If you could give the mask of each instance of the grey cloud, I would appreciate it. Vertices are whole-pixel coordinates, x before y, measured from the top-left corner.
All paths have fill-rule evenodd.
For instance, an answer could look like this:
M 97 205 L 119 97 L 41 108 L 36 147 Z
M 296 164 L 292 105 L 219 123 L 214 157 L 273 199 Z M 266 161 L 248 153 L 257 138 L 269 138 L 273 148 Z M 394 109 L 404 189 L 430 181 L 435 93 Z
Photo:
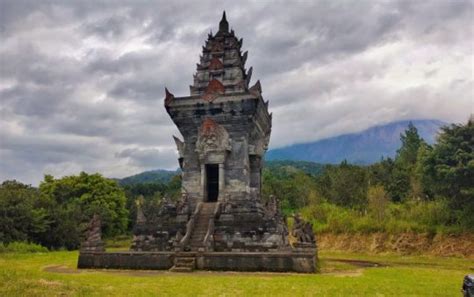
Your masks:
M 368 1 L 267 2 L 218 3 L 211 1 L 190 2 L 82 1 L 50 1 L 4 0 L 0 4 L 0 179 L 15 178 L 36 184 L 45 172 L 61 175 L 74 173 L 79 170 L 98 171 L 113 177 L 130 175 L 146 169 L 177 167 L 176 154 L 171 134 L 179 134 L 163 108 L 164 86 L 168 87 L 176 96 L 187 95 L 201 50 L 210 29 L 216 32 L 222 10 L 226 8 L 228 20 L 238 36 L 244 38 L 243 50 L 249 50 L 248 68 L 254 66 L 254 81 L 261 78 L 265 99 L 269 101 L 274 120 L 271 148 L 355 131 L 394 120 L 416 118 L 436 118 L 448 121 L 463 121 L 472 109 L 472 25 L 473 3 L 469 1 Z
M 161 148 L 162 149 L 152 148 L 145 149 L 135 148 L 129 148 L 121 151 L 115 154 L 116 158 L 127 158 L 131 164 L 133 164 L 142 168 L 151 169 L 155 168 L 155 164 L 162 164 L 163 168 L 169 168 L 175 166 L 177 158 L 177 155 L 174 148 L 171 147 Z

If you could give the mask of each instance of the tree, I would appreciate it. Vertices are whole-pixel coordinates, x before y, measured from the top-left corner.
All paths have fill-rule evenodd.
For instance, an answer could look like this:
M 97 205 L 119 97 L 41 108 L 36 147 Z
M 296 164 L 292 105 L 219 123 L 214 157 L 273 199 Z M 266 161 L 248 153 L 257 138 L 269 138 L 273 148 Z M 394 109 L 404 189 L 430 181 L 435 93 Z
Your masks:
M 410 182 L 410 169 L 406 167 L 399 163 L 395 163 L 395 165 L 392 171 L 390 182 L 387 189 L 393 202 L 401 202 L 405 200 L 408 196 L 410 192 L 411 187 Z
M 424 161 L 424 173 L 433 181 L 432 185 L 436 194 L 446 197 L 449 201 L 450 206 L 456 213 L 455 220 L 459 223 L 472 228 L 474 225 L 474 127 L 474 122 L 471 118 L 466 125 L 452 125 L 443 127 L 438 139 L 438 143 L 434 146 L 431 153 Z
M 110 236 L 122 233 L 126 230 L 127 224 L 127 209 L 125 208 L 126 198 L 124 192 L 115 181 L 103 177 L 99 174 L 89 174 L 82 172 L 77 176 L 67 176 L 60 179 L 54 179 L 51 175 L 46 175 L 44 180 L 40 185 L 39 189 L 43 200 L 50 209 L 52 223 L 44 239 L 46 246 L 57 247 L 64 246 L 70 249 L 78 247 L 82 230 L 95 213 L 101 216 L 103 232 L 104 236 Z
M 326 167 L 322 176 L 318 178 L 318 189 L 321 194 L 331 202 L 341 206 L 353 207 L 361 209 L 366 207 L 367 203 L 368 174 L 365 168 L 355 165 L 348 164 L 345 160 L 338 166 L 330 165 Z
M 314 178 L 301 170 L 291 166 L 287 166 L 279 168 L 275 168 L 272 170 L 265 169 L 263 172 L 263 177 L 262 192 L 264 199 L 268 199 L 272 194 L 280 199 L 282 208 L 286 213 L 294 212 L 295 209 L 302 208 L 308 204 L 308 199 L 311 194 L 311 192 L 315 190 L 316 186 Z
M 395 160 L 394 167 L 391 173 L 391 178 L 390 182 L 387 186 L 387 189 L 393 201 L 398 202 L 405 200 L 408 196 L 416 196 L 420 190 L 419 185 L 419 181 L 412 178 L 416 175 L 414 171 L 420 147 L 427 144 L 423 140 L 419 135 L 415 126 L 410 122 L 405 132 L 400 135 L 401 147 L 397 150 L 397 154 Z
M 433 198 L 434 194 L 433 190 L 434 184 L 433 180 L 430 177 L 430 175 L 425 174 L 424 169 L 425 171 L 424 165 L 432 152 L 432 147 L 429 145 L 423 142 L 420 146 L 418 150 L 417 157 L 417 161 L 414 168 L 412 172 L 411 184 L 411 188 L 412 196 L 419 198 L 423 200 L 429 200 Z
M 370 185 L 382 185 L 386 189 L 389 185 L 391 180 L 392 172 L 394 168 L 395 164 L 393 159 L 389 158 L 386 159 L 382 158 L 380 162 L 373 164 L 369 166 L 369 181 Z
M 23 184 L 13 180 L 14 181 L 4 181 L 0 186 L 0 242 L 8 243 L 14 241 L 37 241 L 38 235 L 47 230 L 49 222 L 47 216 L 47 210 L 39 206 L 39 195 L 38 190 L 28 185 Z
M 397 151 L 396 162 L 401 164 L 405 167 L 412 167 L 416 163 L 418 152 L 420 145 L 425 142 L 419 135 L 416 127 L 410 122 L 407 128 L 404 133 L 400 135 L 401 147 Z

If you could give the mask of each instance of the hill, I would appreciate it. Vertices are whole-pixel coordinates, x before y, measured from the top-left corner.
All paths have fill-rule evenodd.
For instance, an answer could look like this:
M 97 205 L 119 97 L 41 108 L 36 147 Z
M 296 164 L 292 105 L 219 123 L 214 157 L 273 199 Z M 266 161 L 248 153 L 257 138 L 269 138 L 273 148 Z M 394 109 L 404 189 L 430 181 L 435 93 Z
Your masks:
M 346 160 L 352 163 L 361 164 L 371 164 L 378 161 L 383 157 L 394 157 L 397 149 L 400 147 L 400 134 L 404 132 L 410 122 L 412 122 L 418 130 L 419 135 L 426 141 L 431 144 L 435 142 L 436 136 L 441 126 L 447 124 L 438 120 L 409 120 L 395 122 L 370 128 L 358 133 L 346 134 L 313 142 L 298 144 L 272 150 L 267 153 L 266 160 L 299 160 L 310 161 L 320 163 L 329 163 L 334 164 Z
M 306 161 L 302 161 L 280 160 L 269 161 L 265 162 L 264 169 L 267 169 L 271 171 L 275 174 L 281 174 L 288 173 L 300 170 L 308 174 L 313 175 L 317 175 L 321 174 L 324 168 L 324 165 L 318 163 Z
M 116 180 L 122 185 L 126 185 L 142 183 L 168 183 L 175 175 L 180 174 L 180 170 L 170 171 L 172 170 L 168 170 L 156 169 L 158 170 L 147 171 L 131 176 Z

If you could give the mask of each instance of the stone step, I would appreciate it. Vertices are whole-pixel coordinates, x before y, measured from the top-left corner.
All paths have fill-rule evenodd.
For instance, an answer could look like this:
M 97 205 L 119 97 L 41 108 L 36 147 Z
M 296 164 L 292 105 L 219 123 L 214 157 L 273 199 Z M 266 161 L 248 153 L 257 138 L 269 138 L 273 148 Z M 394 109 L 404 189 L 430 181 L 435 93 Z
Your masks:
M 209 225 L 209 221 L 212 217 L 215 209 L 216 203 L 204 203 L 196 218 L 194 228 L 191 235 L 189 243 L 193 250 L 204 247 L 203 242 L 207 233 Z
M 197 221 L 195 224 L 197 225 L 195 225 L 195 229 L 203 228 L 207 228 L 208 222 L 208 220 L 206 220 L 201 222 Z
M 193 271 L 193 268 L 187 267 L 173 266 L 170 270 L 170 271 L 175 272 L 183 272 L 188 273 Z
M 190 240 L 190 243 L 201 243 L 205 240 L 198 239 L 194 239 L 196 240 Z
M 195 221 L 205 221 L 211 218 L 211 216 L 201 216 Z
M 191 235 L 190 241 L 196 240 L 200 240 L 200 241 L 204 240 L 206 233 L 201 234 L 192 236 Z
M 207 230 L 208 224 L 206 224 L 204 225 L 197 226 L 193 229 L 196 230 L 202 230 L 200 231 L 204 230 Z
M 203 223 L 207 221 L 210 221 L 208 220 L 212 217 L 208 217 L 204 218 L 199 218 L 195 221 L 198 222 L 203 222 Z
M 189 264 L 194 265 L 195 261 L 195 258 L 191 257 L 179 257 L 175 258 L 175 264 Z
M 194 257 L 176 257 L 174 261 L 174 265 L 170 270 L 170 271 L 175 272 L 191 272 L 194 270 L 195 266 L 195 261 L 196 261 Z
M 190 242 L 192 245 L 197 244 L 202 244 L 204 240 L 205 239 L 200 240 L 202 239 L 198 239 L 194 240 L 190 240 Z

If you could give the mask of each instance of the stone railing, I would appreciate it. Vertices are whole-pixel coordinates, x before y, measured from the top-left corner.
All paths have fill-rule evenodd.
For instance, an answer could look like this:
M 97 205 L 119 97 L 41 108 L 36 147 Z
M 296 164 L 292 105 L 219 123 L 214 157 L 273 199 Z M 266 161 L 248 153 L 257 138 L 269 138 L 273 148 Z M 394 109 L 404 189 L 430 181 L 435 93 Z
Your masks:
M 202 207 L 202 202 L 199 202 L 196 206 L 194 211 L 187 223 L 186 226 L 186 232 L 185 234 L 179 243 L 178 248 L 179 250 L 183 251 L 188 244 L 194 228 L 195 222 L 196 219 Z
M 213 214 L 209 220 L 208 229 L 203 241 L 204 248 L 208 251 L 212 251 L 213 249 L 213 236 L 215 225 L 215 221 L 218 217 L 220 214 L 220 202 L 216 202 L 215 208 Z

